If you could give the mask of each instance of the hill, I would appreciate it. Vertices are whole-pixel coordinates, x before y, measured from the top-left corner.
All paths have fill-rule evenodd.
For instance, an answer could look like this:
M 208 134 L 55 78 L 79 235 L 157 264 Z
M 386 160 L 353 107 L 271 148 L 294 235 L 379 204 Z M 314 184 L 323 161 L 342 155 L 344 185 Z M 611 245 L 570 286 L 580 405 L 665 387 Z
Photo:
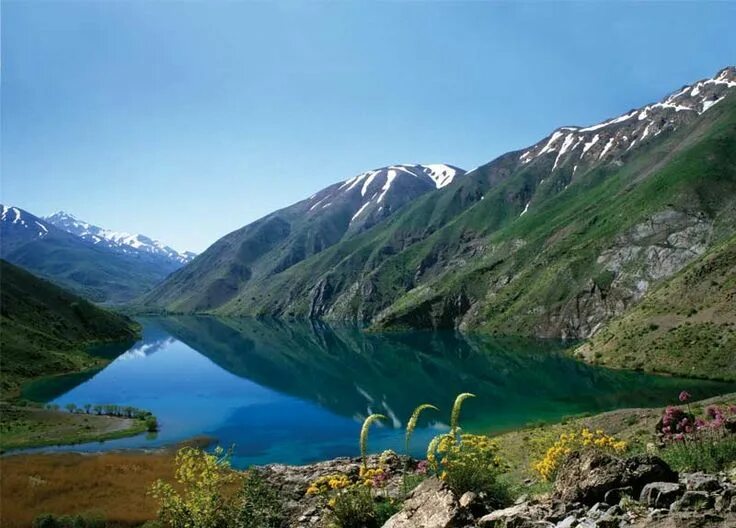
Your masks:
M 16 390 L 20 382 L 33 377 L 83 369 L 99 365 L 102 361 L 85 354 L 84 349 L 87 345 L 98 342 L 136 339 L 138 331 L 137 324 L 125 317 L 97 307 L 87 301 L 29 273 L 5 261 L 0 259 L 0 347 L 2 351 L 2 362 L 0 375 L 3 394 Z

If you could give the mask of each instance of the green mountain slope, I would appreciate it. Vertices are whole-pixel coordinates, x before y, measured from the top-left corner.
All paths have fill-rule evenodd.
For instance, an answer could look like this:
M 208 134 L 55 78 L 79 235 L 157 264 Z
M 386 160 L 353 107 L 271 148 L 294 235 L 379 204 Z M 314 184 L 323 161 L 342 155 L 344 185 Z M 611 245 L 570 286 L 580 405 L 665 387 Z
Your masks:
M 137 338 L 138 326 L 126 317 L 101 309 L 82 299 L 5 261 L 0 259 L 0 347 L 1 351 L 0 376 L 3 392 L 16 390 L 22 380 L 37 376 L 87 368 L 96 365 L 99 361 L 82 352 L 85 346 L 95 342 L 131 339 Z
M 232 290 L 227 301 L 206 308 L 210 312 L 232 315 L 266 315 L 366 321 L 379 328 L 414 327 L 456 327 L 508 334 L 584 338 L 594 335 L 605 323 L 638 303 L 650 289 L 700 257 L 736 231 L 736 68 L 726 68 L 715 77 L 686 87 L 657 102 L 591 127 L 562 127 L 529 149 L 508 153 L 437 192 L 422 195 L 370 229 L 331 246 L 275 274 L 244 282 L 225 271 Z M 177 297 L 160 301 L 149 297 L 150 308 L 187 311 Z M 208 286 L 194 277 L 177 285 L 181 291 Z
M 636 368 L 673 374 L 714 378 L 736 379 L 736 237 L 732 237 L 716 247 L 703 257 L 660 285 L 637 306 L 596 334 L 592 340 L 576 350 L 578 356 L 591 362 L 618 367 Z

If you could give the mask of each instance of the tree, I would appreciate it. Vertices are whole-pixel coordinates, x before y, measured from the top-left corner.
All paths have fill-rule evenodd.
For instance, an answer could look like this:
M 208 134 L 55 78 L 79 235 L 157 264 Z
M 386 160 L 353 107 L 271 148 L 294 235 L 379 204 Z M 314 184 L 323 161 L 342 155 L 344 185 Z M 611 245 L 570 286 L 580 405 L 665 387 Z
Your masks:
M 86 414 L 90 414 L 90 413 L 92 406 L 92 405 L 88 403 L 84 405 L 84 409 L 86 413 Z
M 76 411 L 77 407 L 77 405 L 73 403 L 67 403 L 65 406 L 69 413 L 73 413 Z

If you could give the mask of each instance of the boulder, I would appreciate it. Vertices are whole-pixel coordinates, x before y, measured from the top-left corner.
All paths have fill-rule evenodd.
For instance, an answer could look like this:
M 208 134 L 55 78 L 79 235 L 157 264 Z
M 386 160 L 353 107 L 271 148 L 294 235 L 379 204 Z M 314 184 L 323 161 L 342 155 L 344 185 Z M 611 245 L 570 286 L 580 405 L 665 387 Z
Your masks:
M 670 512 L 691 511 L 702 511 L 712 509 L 715 501 L 713 496 L 704 491 L 686 491 L 680 500 L 676 501 L 671 505 Z
M 383 528 L 454 528 L 462 525 L 462 510 L 450 489 L 442 482 L 434 477 L 424 481 L 411 492 L 403 505 L 402 510 L 394 515 L 385 523 Z
M 619 488 L 631 487 L 634 496 L 638 496 L 645 485 L 651 482 L 677 482 L 677 476 L 663 460 L 653 456 L 638 456 L 627 459 L 623 459 L 593 450 L 570 453 L 562 464 L 555 481 L 555 496 L 566 502 L 579 502 L 589 505 L 604 501 L 607 492 Z
M 640 502 L 650 507 L 657 508 L 667 508 L 681 496 L 684 492 L 684 488 L 680 483 L 662 482 L 653 482 L 644 486 L 640 495 Z
M 723 488 L 715 476 L 705 474 L 701 472 L 693 473 L 683 474 L 682 478 L 688 490 L 712 492 L 718 491 Z

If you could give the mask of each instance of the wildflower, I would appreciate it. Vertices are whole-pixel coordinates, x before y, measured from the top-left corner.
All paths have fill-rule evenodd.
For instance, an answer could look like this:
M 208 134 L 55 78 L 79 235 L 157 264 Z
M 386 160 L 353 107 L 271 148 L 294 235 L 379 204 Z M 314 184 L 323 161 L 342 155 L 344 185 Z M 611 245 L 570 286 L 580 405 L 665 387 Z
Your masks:
M 417 464 L 416 471 L 417 474 L 427 474 L 429 466 L 429 461 L 425 460 L 422 460 Z
M 684 390 L 680 392 L 679 397 L 678 397 L 680 402 L 688 402 L 691 397 L 690 393 L 688 393 L 688 392 Z

